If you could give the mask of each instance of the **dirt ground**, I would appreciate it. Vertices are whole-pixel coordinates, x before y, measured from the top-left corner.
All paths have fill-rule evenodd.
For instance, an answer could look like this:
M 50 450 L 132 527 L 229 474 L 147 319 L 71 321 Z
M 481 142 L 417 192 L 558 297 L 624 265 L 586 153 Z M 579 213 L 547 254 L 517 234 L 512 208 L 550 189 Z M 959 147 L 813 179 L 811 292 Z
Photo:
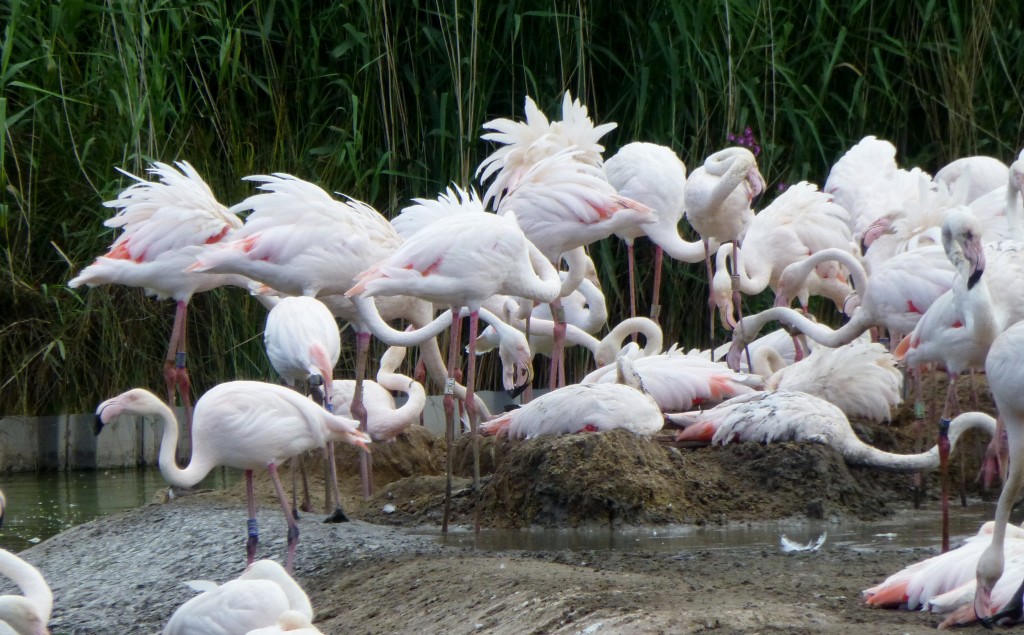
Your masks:
M 861 602 L 860 591 L 908 564 L 938 552 L 931 549 L 865 551 L 827 543 L 820 552 L 784 554 L 777 548 L 701 549 L 677 552 L 596 550 L 491 551 L 457 548 L 355 557 L 318 563 L 315 575 L 301 579 L 319 613 L 316 624 L 326 633 L 921 633 L 933 630 L 941 618 L 925 613 L 870 609 Z M 668 435 L 652 440 L 614 432 L 522 441 L 482 439 L 480 524 L 486 528 L 584 527 L 614 530 L 682 524 L 699 526 L 784 519 L 819 519 L 839 526 L 848 521 L 878 521 L 911 506 L 914 476 L 847 466 L 836 450 L 814 444 L 739 445 L 708 448 L 675 448 Z M 345 507 L 352 518 L 377 525 L 438 528 L 443 519 L 444 443 L 418 427 L 392 444 L 374 445 L 375 495 L 362 502 L 354 467 L 344 474 Z M 470 445 L 465 438 L 456 445 L 451 525 L 465 529 L 474 523 Z M 907 407 L 893 424 L 853 424 L 861 438 L 885 450 L 909 454 L 918 446 Z M 966 436 L 955 456 L 949 473 L 966 475 L 966 494 L 993 501 L 997 491 L 981 492 L 975 479 L 980 451 L 988 440 Z M 934 472 L 925 480 L 922 507 L 935 511 L 940 482 Z M 338 464 L 356 466 L 355 452 L 343 452 Z M 241 500 L 241 489 L 215 494 L 223 500 Z M 266 483 L 259 489 L 266 505 L 274 505 L 271 490 Z M 322 492 L 320 479 L 314 478 L 313 491 Z

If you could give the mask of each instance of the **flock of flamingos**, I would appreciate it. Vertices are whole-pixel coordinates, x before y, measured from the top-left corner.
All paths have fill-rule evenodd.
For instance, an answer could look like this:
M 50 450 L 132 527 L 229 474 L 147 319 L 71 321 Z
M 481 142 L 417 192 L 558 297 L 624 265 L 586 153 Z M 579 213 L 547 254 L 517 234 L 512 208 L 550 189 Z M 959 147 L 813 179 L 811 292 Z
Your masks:
M 124 414 L 164 421 L 158 465 L 173 486 L 193 487 L 216 465 L 244 469 L 248 488 L 247 569 L 236 581 L 196 584 L 199 593 L 172 616 L 163 633 L 317 633 L 309 600 L 290 574 L 300 530 L 277 472 L 288 458 L 341 442 L 359 446 L 364 496 L 372 490 L 371 444 L 392 440 L 417 419 L 426 399 L 422 384 L 399 372 L 407 347 L 417 347 L 426 372 L 443 386 L 449 443 L 458 430 L 522 438 L 623 428 L 651 437 L 669 423 L 680 441 L 714 443 L 808 440 L 834 445 L 850 463 L 911 472 L 940 467 L 963 430 L 980 427 L 994 439 L 984 469 L 1005 479 L 995 518 L 962 547 L 911 566 L 863 593 L 870 604 L 950 613 L 944 625 L 1019 618 L 1024 531 L 1006 525 L 1024 475 L 1024 403 L 1024 232 L 1019 192 L 1024 182 L 1024 153 L 1010 166 L 992 157 L 963 157 L 934 175 L 898 167 L 893 144 L 868 136 L 837 160 L 822 188 L 806 181 L 789 186 L 756 214 L 752 207 L 766 186 L 747 138 L 710 156 L 690 174 L 671 148 L 632 142 L 605 160 L 600 140 L 615 124 L 594 125 L 584 105 L 565 94 L 560 120 L 550 120 L 527 97 L 524 121 L 497 118 L 482 137 L 498 147 L 476 170 L 484 195 L 454 185 L 435 199 L 417 199 L 390 220 L 368 205 L 283 173 L 247 177 L 258 192 L 230 208 L 220 204 L 192 165 L 154 163 L 149 172 L 105 205 L 118 211 L 103 224 L 121 230 L 109 251 L 71 280 L 70 287 L 123 284 L 178 303 L 164 367 L 167 401 L 140 387 L 104 401 L 96 411 L 100 427 Z M 288 387 L 255 381 L 227 381 L 207 391 L 191 408 L 185 351 L 187 306 L 192 294 L 225 285 L 241 286 L 270 308 L 264 336 L 268 357 Z M 733 333 L 732 342 L 706 352 L 665 345 L 658 322 L 662 255 L 703 266 L 709 279 L 711 315 Z M 887 420 L 904 393 L 902 365 L 921 405 L 921 371 L 941 367 L 950 377 L 935 447 L 918 455 L 885 453 L 857 440 L 847 417 Z M 0 567 L 24 592 L 0 598 L 0 618 L 17 633 L 45 633 L 54 599 L 37 569 L 0 549 Z M 614 233 L 628 243 L 632 316 L 599 338 L 608 314 L 585 247 Z M 495 417 L 475 393 L 475 356 L 497 348 L 506 390 L 530 389 L 536 353 L 550 357 L 551 390 Z M 286 566 L 259 559 L 253 471 L 268 469 L 289 527 Z M 657 245 L 650 317 L 636 317 L 632 242 L 645 235 Z M 960 373 L 984 369 L 1000 416 L 958 412 L 955 383 Z M 591 350 L 598 369 L 574 383 L 566 381 L 563 349 L 573 344 Z M 341 348 L 338 319 L 356 332 L 355 379 L 333 379 Z M 811 294 L 828 298 L 850 318 L 836 330 L 816 322 L 806 309 Z M 753 316 L 742 314 L 742 296 L 773 289 L 776 306 Z M 180 426 L 171 407 L 180 395 L 190 447 L 185 468 L 176 458 Z M 375 381 L 365 378 L 371 336 L 389 344 Z M 701 240 L 687 243 L 678 230 L 684 216 Z M 334 477 L 332 521 L 345 521 Z M 436 337 L 451 328 L 446 362 Z M 787 327 L 758 338 L 763 326 L 774 320 Z M 408 397 L 399 408 L 391 395 L 397 390 Z M 468 342 L 466 368 L 460 363 L 462 341 Z

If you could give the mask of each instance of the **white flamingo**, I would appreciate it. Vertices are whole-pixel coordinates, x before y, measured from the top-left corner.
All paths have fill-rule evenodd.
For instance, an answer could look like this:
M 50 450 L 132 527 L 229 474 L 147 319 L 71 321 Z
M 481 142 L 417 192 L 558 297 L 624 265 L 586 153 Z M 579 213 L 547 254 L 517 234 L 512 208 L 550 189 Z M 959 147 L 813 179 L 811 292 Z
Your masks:
M 193 425 L 193 450 L 188 466 L 183 469 L 176 465 L 174 454 L 179 432 L 174 415 L 168 406 L 153 394 L 141 388 L 133 389 L 105 401 L 97 408 L 97 434 L 105 424 L 121 415 L 150 416 L 164 425 L 158 460 L 161 474 L 172 485 L 185 488 L 195 486 L 216 466 L 226 466 L 244 470 L 246 475 L 249 523 L 247 547 L 247 564 L 254 562 L 258 541 L 253 476 L 253 470 L 268 469 L 288 525 L 288 545 L 287 568 L 291 570 L 298 538 L 298 530 L 277 473 L 277 465 L 302 452 L 322 447 L 331 439 L 347 442 L 364 448 L 371 438 L 358 430 L 358 422 L 335 415 L 294 391 L 283 386 L 251 381 L 234 381 L 217 385 L 202 396 L 196 404 Z
M 175 611 L 162 631 L 163 635 L 244 635 L 255 629 L 274 625 L 282 614 L 288 611 L 296 612 L 308 622 L 313 618 L 314 613 L 307 595 L 294 579 L 276 562 L 264 559 L 251 563 L 240 576 L 221 585 L 208 581 L 191 581 L 186 583 L 191 589 L 202 592 L 184 603 Z
M 506 435 L 512 438 L 532 439 L 541 436 L 603 431 L 622 428 L 643 436 L 653 436 L 663 427 L 664 418 L 658 405 L 653 398 L 642 390 L 642 385 L 627 359 L 623 357 L 618 360 L 621 384 L 573 384 L 556 389 L 542 395 L 518 408 L 485 422 L 481 427 L 484 434 Z
M 738 245 L 754 215 L 751 206 L 752 200 L 764 191 L 765 183 L 758 169 L 754 155 L 746 148 L 730 147 L 710 155 L 702 166 L 693 171 L 688 178 L 684 191 L 687 218 L 704 243 L 705 259 L 709 288 L 713 278 L 710 256 L 712 242 L 716 241 L 721 244 L 732 243 L 734 247 Z M 714 303 L 711 308 L 711 332 L 714 332 Z M 739 305 L 739 289 L 734 291 L 734 305 Z M 733 266 L 737 266 L 737 255 L 734 250 L 732 262 Z M 714 297 L 710 294 L 709 301 L 714 302 Z
M 939 467 L 939 451 L 936 446 L 923 453 L 906 455 L 885 452 L 866 444 L 857 437 L 844 414 L 837 406 L 807 393 L 788 391 L 750 393 L 737 397 L 704 411 L 666 415 L 669 422 L 684 428 L 677 436 L 677 441 L 701 442 L 722 445 L 737 442 L 772 443 L 790 441 L 807 441 L 829 445 L 841 453 L 848 464 L 865 466 L 892 471 L 909 472 L 933 469 Z M 965 413 L 954 419 L 949 428 L 949 439 L 952 447 L 966 429 L 980 428 L 991 434 L 995 434 L 995 421 L 991 416 L 980 413 Z
M 734 292 L 729 270 L 737 272 L 740 293 L 754 296 L 770 286 L 775 289 L 785 268 L 823 250 L 830 249 L 843 250 L 852 253 L 852 239 L 848 223 L 850 214 L 833 202 L 831 196 L 818 191 L 816 185 L 804 181 L 791 186 L 750 220 L 739 251 L 739 263 L 727 268 L 726 263 L 732 252 L 730 246 L 723 246 L 717 251 L 716 268 L 712 281 L 713 294 L 724 326 L 730 330 L 734 324 Z M 824 295 L 834 302 L 839 310 L 852 289 L 846 281 L 845 271 L 834 260 L 821 260 L 810 272 L 810 276 L 800 294 L 803 305 L 809 292 Z
M 209 245 L 228 240 L 243 226 L 236 213 L 218 202 L 207 184 L 188 162 L 183 161 L 170 165 L 156 161 L 146 171 L 158 177 L 160 181 L 149 181 L 121 170 L 122 173 L 137 181 L 103 206 L 119 209 L 115 215 L 104 222 L 105 226 L 123 230 L 106 253 L 68 282 L 70 288 L 115 284 L 139 287 L 161 300 L 170 298 L 176 302 L 176 311 L 164 364 L 164 375 L 169 402 L 175 402 L 175 392 L 179 393 L 189 422 L 191 415 L 191 401 L 186 363 L 187 308 L 192 295 L 227 284 L 244 286 L 248 280 L 238 275 L 213 275 L 196 273 L 186 270 Z
M 368 433 L 375 442 L 392 441 L 400 434 L 418 420 L 426 402 L 425 390 L 419 382 L 396 372 L 404 358 L 406 349 L 402 347 L 390 347 L 381 358 L 376 381 L 365 381 L 363 400 L 367 411 Z M 355 382 L 351 380 L 334 380 L 333 385 L 335 411 L 341 414 L 345 414 L 355 389 Z M 401 407 L 397 407 L 391 391 L 398 391 L 406 394 L 407 400 Z
M 630 290 L 630 318 L 636 315 L 635 269 L 634 240 L 645 235 L 655 244 L 654 276 L 651 315 L 656 321 L 660 310 L 660 285 L 663 254 L 667 253 L 673 259 L 690 263 L 700 262 L 704 257 L 703 244 L 699 241 L 687 241 L 680 235 L 678 226 L 685 212 L 684 193 L 686 178 L 686 166 L 671 148 L 647 142 L 633 142 L 624 146 L 604 163 L 604 168 L 608 181 L 620 194 L 645 205 L 651 209 L 656 221 L 615 233 L 626 242 Z
M 272 366 L 291 387 L 302 386 L 301 390 L 323 391 L 322 400 L 324 407 L 332 409 L 331 383 L 333 379 L 333 370 L 340 356 L 341 348 L 339 329 L 330 310 L 316 298 L 305 296 L 293 296 L 280 299 L 268 313 L 264 333 L 265 348 Z M 327 510 L 329 522 L 345 522 L 349 519 L 341 508 L 333 441 L 327 441 L 326 456 L 329 474 Z M 293 470 L 293 514 L 294 510 L 294 478 L 297 470 Z M 307 488 L 305 502 L 308 511 L 309 500 Z M 333 511 L 331 507 L 331 494 L 333 494 Z
M 50 619 L 53 603 L 53 595 L 47 583 L 37 568 L 7 550 L 0 549 L 0 573 L 12 581 L 20 590 L 23 595 L 0 595 L 0 631 L 13 633 L 19 635 L 48 635 L 47 625 Z M 0 524 L 2 524 L 5 502 L 2 492 L 0 492 Z

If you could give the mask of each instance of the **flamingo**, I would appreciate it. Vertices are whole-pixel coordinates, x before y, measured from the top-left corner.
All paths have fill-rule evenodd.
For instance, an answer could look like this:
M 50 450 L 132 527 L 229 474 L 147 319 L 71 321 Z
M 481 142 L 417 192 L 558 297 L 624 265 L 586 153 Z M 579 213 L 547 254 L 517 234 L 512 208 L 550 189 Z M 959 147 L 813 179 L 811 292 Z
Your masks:
M 162 631 L 163 635 L 195 635 L 199 633 L 226 635 L 243 635 L 255 629 L 274 625 L 287 610 L 297 613 L 309 623 L 314 614 L 308 596 L 298 584 L 281 565 L 271 560 L 264 559 L 251 563 L 240 576 L 221 585 L 208 581 L 193 581 L 186 583 L 192 589 L 201 593 L 187 601 L 176 610 Z
M 738 276 L 739 292 L 754 296 L 769 286 L 777 288 L 779 278 L 786 267 L 823 250 L 834 249 L 852 252 L 851 235 L 848 225 L 849 213 L 833 202 L 831 196 L 818 191 L 817 185 L 803 181 L 791 186 L 770 204 L 749 221 L 739 253 L 740 262 L 730 267 Z M 840 308 L 852 290 L 845 280 L 844 272 L 831 260 L 824 260 L 812 269 L 813 279 L 801 293 L 801 301 L 806 306 L 807 287 L 825 295 Z M 712 281 L 712 292 L 724 326 L 730 330 L 733 325 L 733 286 L 725 263 L 731 252 L 724 246 L 717 251 L 716 268 Z
M 604 163 L 605 174 L 610 184 L 622 195 L 648 206 L 657 220 L 616 234 L 626 242 L 630 289 L 630 317 L 636 316 L 634 242 L 636 238 L 646 235 L 655 245 L 654 284 L 650 317 L 657 320 L 660 310 L 659 298 L 663 253 L 667 252 L 673 259 L 690 263 L 700 262 L 704 257 L 703 244 L 699 241 L 688 242 L 680 236 L 678 226 L 684 214 L 684 190 L 686 179 L 686 166 L 671 148 L 647 142 L 633 142 L 624 146 Z
M 451 306 L 454 317 L 463 306 L 469 310 L 469 337 L 470 349 L 466 374 L 467 412 L 474 439 L 474 491 L 478 492 L 478 440 L 476 436 L 477 414 L 473 400 L 475 377 L 475 344 L 478 334 L 478 320 L 482 303 L 495 294 L 513 295 L 541 302 L 553 302 L 559 295 L 562 285 L 555 269 L 526 237 L 516 221 L 515 215 L 501 216 L 485 213 L 478 197 L 457 188 L 459 204 L 479 206 L 479 213 L 460 214 L 440 219 L 414 234 L 394 253 L 357 276 L 355 285 L 344 294 L 349 298 L 379 295 L 412 295 L 428 301 Z M 459 334 L 457 320 L 452 319 L 448 376 L 453 377 L 457 366 Z M 454 398 L 446 393 L 445 410 L 449 420 L 448 433 L 449 448 L 454 442 Z M 447 494 L 443 526 L 446 530 L 450 500 Z M 442 194 L 438 201 L 454 204 L 453 197 Z
M 492 419 L 481 426 L 483 433 L 528 439 L 546 435 L 557 435 L 601 431 L 622 428 L 642 436 L 653 436 L 663 427 L 664 418 L 655 400 L 642 389 L 642 385 L 627 358 L 619 357 L 618 364 L 620 381 L 627 382 L 612 384 L 572 384 L 546 393 L 524 405 Z
M 616 124 L 594 125 L 585 107 L 566 93 L 563 100 L 563 121 L 550 123 L 539 111 L 531 99 L 527 98 L 526 123 L 501 118 L 484 124 L 484 128 L 495 130 L 482 138 L 504 144 L 482 162 L 477 171 L 481 183 L 494 178 L 484 195 L 484 203 L 493 205 L 498 214 L 515 213 L 527 237 L 556 265 L 563 256 L 568 262 L 569 274 L 563 282 L 559 297 L 567 295 L 582 281 L 586 259 L 584 245 L 653 220 L 648 207 L 618 194 L 607 180 L 602 167 L 604 148 L 597 141 Z M 561 359 L 565 331 L 560 314 L 560 302 L 556 300 L 551 308 L 558 324 L 554 334 L 555 344 L 551 361 L 551 387 L 564 384 L 564 367 Z
M 289 610 L 279 615 L 276 625 L 255 629 L 250 631 L 245 635 L 323 635 L 321 631 L 313 626 L 309 620 L 299 612 Z
M 994 588 L 1004 571 L 1004 545 L 1011 508 L 1018 497 L 1024 477 L 1021 459 L 1024 455 L 1024 398 L 1021 392 L 1021 348 L 1024 344 L 1024 323 L 1016 323 L 1000 333 L 991 346 L 985 364 L 986 375 L 1000 416 L 1004 423 L 1010 455 L 1009 471 L 997 504 L 991 542 L 981 555 L 976 568 L 976 590 L 973 600 L 953 612 L 943 624 L 948 625 L 963 623 L 977 617 L 990 623 L 1001 616 L 996 611 L 999 607 L 993 597 Z M 1013 595 L 1019 598 L 1020 588 Z
M 765 378 L 765 391 L 798 391 L 814 395 L 835 405 L 848 417 L 860 417 L 875 421 L 890 421 L 891 409 L 902 402 L 903 379 L 892 354 L 877 342 L 853 342 L 837 348 L 816 347 L 810 355 L 790 365 L 785 365 L 780 355 L 771 347 L 760 347 L 754 358 L 755 372 Z
M 684 428 L 675 440 L 723 445 L 734 442 L 748 442 L 769 443 L 791 441 L 807 441 L 829 445 L 841 453 L 848 464 L 901 472 L 908 472 L 933 469 L 939 466 L 939 450 L 937 446 L 923 453 L 906 455 L 885 452 L 864 443 L 854 433 L 847 418 L 837 406 L 815 396 L 796 391 L 754 392 L 733 398 L 707 410 L 666 415 L 670 423 Z M 949 430 L 950 445 L 954 446 L 962 433 L 970 429 L 978 428 L 995 435 L 995 419 L 983 413 L 963 413 L 951 422 Z
M 21 635 L 48 635 L 47 623 L 50 619 L 53 603 L 53 595 L 47 583 L 37 568 L 7 550 L 0 549 L 0 573 L 16 584 L 23 595 L 0 595 L 0 626 L 0 630 L 7 631 Z M 6 501 L 4 495 L 0 491 L 0 525 L 2 525 Z
M 687 218 L 704 243 L 705 259 L 709 288 L 712 283 L 713 275 L 710 258 L 712 240 L 721 244 L 732 243 L 734 248 L 732 262 L 734 269 L 738 266 L 736 248 L 753 216 L 750 202 L 764 190 L 764 180 L 758 169 L 754 155 L 747 148 L 731 147 L 719 151 L 709 156 L 702 166 L 693 171 L 688 178 L 684 191 Z M 713 341 L 714 323 L 714 297 L 711 293 L 711 332 Z M 739 307 L 739 289 L 734 291 L 734 304 Z
M 298 383 L 308 387 L 323 386 L 323 405 L 330 411 L 332 407 L 331 383 L 333 379 L 333 370 L 340 356 L 341 345 L 338 327 L 329 309 L 316 298 L 305 296 L 293 296 L 280 299 L 268 314 L 264 334 L 265 347 L 272 366 L 287 384 L 294 387 Z M 348 522 L 347 517 L 341 507 L 333 441 L 327 441 L 326 453 L 329 476 L 327 522 Z M 330 509 L 333 492 L 334 510 Z M 305 500 L 308 506 L 308 489 Z
M 105 401 L 97 409 L 97 435 L 104 425 L 121 415 L 149 416 L 164 424 L 158 461 L 162 476 L 173 486 L 190 487 L 200 482 L 215 466 L 226 466 L 244 470 L 247 484 L 248 514 L 247 564 L 253 564 L 258 543 L 253 476 L 254 469 L 267 469 L 273 482 L 288 525 L 287 570 L 291 570 L 299 533 L 277 473 L 277 465 L 301 452 L 322 447 L 329 439 L 340 440 L 365 448 L 370 439 L 353 420 L 335 415 L 287 387 L 253 381 L 233 381 L 217 385 L 202 396 L 195 406 L 193 451 L 187 468 L 179 468 L 173 458 L 178 436 L 178 425 L 170 408 L 152 393 L 140 388 L 133 389 Z
M 966 602 L 970 602 L 976 590 L 975 571 L 982 553 L 991 543 L 995 522 L 984 522 L 976 535 L 970 537 L 959 547 L 910 565 L 886 578 L 883 582 L 862 591 L 865 603 L 885 608 L 899 608 L 928 610 L 938 613 L 949 613 Z M 1024 564 L 1024 529 L 1008 524 L 1006 538 L 1007 563 L 1013 563 L 1013 570 L 1000 578 L 993 590 L 992 604 L 999 609 L 1009 603 L 1024 574 L 1020 567 Z
M 187 161 L 179 161 L 173 166 L 156 161 L 146 171 L 158 177 L 160 181 L 149 181 L 121 170 L 123 174 L 136 181 L 113 200 L 104 202 L 104 206 L 120 210 L 104 222 L 105 226 L 123 230 L 107 252 L 69 281 L 68 286 L 74 288 L 85 285 L 119 284 L 144 288 L 147 294 L 176 301 L 176 311 L 164 364 L 164 375 L 169 403 L 174 403 L 176 391 L 180 395 L 186 414 L 187 430 L 186 437 L 190 439 L 191 402 L 186 362 L 187 307 L 192 295 L 227 284 L 244 286 L 248 281 L 242 276 L 198 274 L 186 270 L 207 246 L 228 240 L 243 224 L 236 214 L 217 201 L 208 185 Z
M 368 433 L 374 442 L 392 441 L 418 419 L 426 403 L 426 395 L 423 387 L 419 382 L 396 372 L 405 356 L 406 348 L 394 346 L 388 349 L 381 359 L 376 382 L 368 381 L 364 382 L 364 404 L 367 410 Z M 334 380 L 332 389 L 336 411 L 343 415 L 354 393 L 355 385 L 354 380 Z M 408 398 L 401 407 L 397 407 L 390 391 L 402 391 Z
M 702 357 L 690 355 L 675 350 L 662 354 L 640 357 L 631 361 L 634 372 L 640 379 L 646 392 L 655 400 L 662 412 L 676 412 L 687 411 L 695 407 L 709 407 L 736 396 L 749 393 L 761 388 L 762 383 L 760 377 L 734 372 L 723 364 L 710 361 Z M 616 365 L 609 365 L 598 369 L 584 377 L 580 383 L 586 385 L 612 385 L 617 379 Z
M 998 159 L 988 156 L 972 156 L 957 159 L 944 166 L 933 176 L 933 181 L 944 184 L 951 191 L 956 190 L 959 182 L 967 182 L 967 193 L 964 202 L 968 204 L 1005 184 L 1009 167 Z
M 826 249 L 790 266 L 781 274 L 775 307 L 744 318 L 734 327 L 733 344 L 728 354 L 730 366 L 738 369 L 740 351 L 744 344 L 752 339 L 766 323 L 776 319 L 789 327 L 797 329 L 818 343 L 834 348 L 850 342 L 873 326 L 881 325 L 895 332 L 911 327 L 932 302 L 943 293 L 946 282 L 952 287 L 952 274 L 948 265 L 936 249 L 916 250 L 894 260 L 877 273 L 877 279 L 868 277 L 861 264 L 848 252 L 838 249 Z M 835 330 L 814 322 L 804 315 L 788 308 L 789 301 L 801 286 L 811 268 L 828 259 L 838 259 L 848 270 L 854 280 L 858 301 L 852 304 L 848 301 L 846 309 L 852 312 L 852 317 L 847 323 Z

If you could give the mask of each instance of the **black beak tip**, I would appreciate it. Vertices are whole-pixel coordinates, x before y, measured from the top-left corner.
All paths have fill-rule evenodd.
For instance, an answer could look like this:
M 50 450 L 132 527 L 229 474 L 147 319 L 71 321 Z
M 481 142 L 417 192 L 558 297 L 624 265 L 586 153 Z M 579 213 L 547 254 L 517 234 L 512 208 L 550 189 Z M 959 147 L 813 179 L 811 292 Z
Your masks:
M 967 283 L 967 289 L 973 289 L 973 288 L 981 278 L 983 273 L 984 273 L 984 269 L 979 268 L 972 273 L 969 277 Z
M 524 383 L 511 390 L 505 391 L 511 399 L 518 398 L 526 389 L 529 383 Z
M 105 424 L 104 423 L 100 414 L 96 414 L 94 422 L 94 434 L 98 436 L 101 432 Z

